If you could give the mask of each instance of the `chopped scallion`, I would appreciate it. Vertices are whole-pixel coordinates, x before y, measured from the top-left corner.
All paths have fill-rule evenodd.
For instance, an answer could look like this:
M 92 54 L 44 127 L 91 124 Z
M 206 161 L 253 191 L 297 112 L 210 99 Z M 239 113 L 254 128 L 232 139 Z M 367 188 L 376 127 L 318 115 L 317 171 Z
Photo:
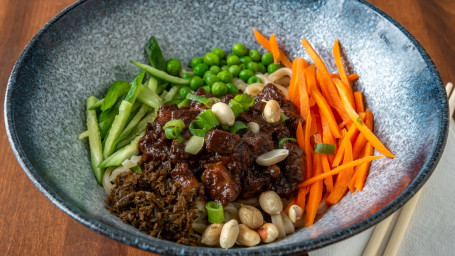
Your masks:
M 204 145 L 204 137 L 196 136 L 192 136 L 186 143 L 185 148 L 185 152 L 195 155 L 201 150 Z
M 222 204 L 212 201 L 208 201 L 205 206 L 207 211 L 208 219 L 209 222 L 212 223 L 222 223 L 225 219 L 223 208 Z
M 296 139 L 292 138 L 284 138 L 280 140 L 278 144 L 278 148 L 281 148 L 279 149 L 283 148 L 283 145 L 285 141 L 297 142 L 296 141 Z
M 205 96 L 201 95 L 196 95 L 192 93 L 188 93 L 186 96 L 186 98 L 191 100 L 199 102 L 203 104 L 208 107 L 212 107 L 215 103 L 219 101 L 217 98 L 206 98 Z
M 287 117 L 282 111 L 280 117 L 280 122 L 284 123 L 285 121 L 289 119 L 289 117 Z
M 334 155 L 335 153 L 335 144 L 334 144 L 316 143 L 314 152 L 317 153 L 321 153 L 325 154 Z
M 227 130 L 232 133 L 238 134 L 243 133 L 249 130 L 249 128 L 244 122 L 240 121 L 236 121 L 235 120 L 234 125 L 227 127 L 229 126 L 223 126 L 223 129 Z

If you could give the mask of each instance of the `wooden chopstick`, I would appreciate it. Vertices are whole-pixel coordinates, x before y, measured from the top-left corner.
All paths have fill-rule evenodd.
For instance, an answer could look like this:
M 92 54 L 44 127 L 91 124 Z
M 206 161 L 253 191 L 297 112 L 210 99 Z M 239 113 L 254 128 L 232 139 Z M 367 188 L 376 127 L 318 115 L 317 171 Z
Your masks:
M 418 201 L 422 190 L 421 188 L 414 196 L 400 211 L 393 214 L 383 221 L 381 223 L 377 224 L 369 241 L 362 255 L 365 256 L 373 256 L 377 255 L 380 247 L 388 230 L 393 218 L 397 213 L 399 216 L 394 227 L 393 231 L 383 255 L 392 256 L 396 255 L 400 246 L 401 242 Z M 449 112 L 451 118 L 454 114 L 455 106 L 455 93 L 454 86 L 450 81 L 446 86 L 446 90 L 448 98 L 449 106 Z

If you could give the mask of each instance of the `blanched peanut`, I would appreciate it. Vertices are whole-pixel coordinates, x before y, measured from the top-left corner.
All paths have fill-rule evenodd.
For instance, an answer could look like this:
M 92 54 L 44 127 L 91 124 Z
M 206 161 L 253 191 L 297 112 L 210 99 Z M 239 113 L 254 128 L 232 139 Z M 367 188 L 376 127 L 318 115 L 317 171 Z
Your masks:
M 211 246 L 218 245 L 220 241 L 220 235 L 222 230 L 223 224 L 211 224 L 205 229 L 202 235 L 201 242 L 202 243 Z
M 233 125 L 235 121 L 235 117 L 233 112 L 231 108 L 226 104 L 222 102 L 218 102 L 212 106 L 212 111 L 218 120 L 222 125 L 232 126 Z
M 275 149 L 273 150 L 268 152 L 260 155 L 256 158 L 256 162 L 258 165 L 265 166 L 269 166 L 274 165 L 284 160 L 289 154 L 289 150 L 287 149 Z
M 277 193 L 273 191 L 266 191 L 261 194 L 259 198 L 259 203 L 262 209 L 267 213 L 271 215 L 273 215 L 280 214 L 283 208 L 283 205 L 281 200 Z
M 266 223 L 258 229 L 258 233 L 263 243 L 269 243 L 275 241 L 278 236 L 278 229 L 274 224 L 270 223 Z
M 255 133 L 259 133 L 260 129 L 259 123 L 258 125 L 256 122 L 249 122 L 247 125 L 252 132 Z
M 283 221 L 283 217 L 282 219 L 281 214 L 274 214 L 270 216 L 273 224 L 277 227 L 278 231 L 278 238 L 282 238 L 286 237 L 286 230 Z
M 240 224 L 239 227 L 239 231 L 237 239 L 237 243 L 239 243 L 241 245 L 250 246 L 248 247 L 254 246 L 260 243 L 261 240 L 259 234 L 256 232 L 247 227 L 245 224 Z
M 269 123 L 276 123 L 280 121 L 281 114 L 281 110 L 280 106 L 278 102 L 274 100 L 269 100 L 266 104 L 263 111 L 263 115 L 265 120 Z
M 239 226 L 237 220 L 233 219 L 223 225 L 220 236 L 219 242 L 221 247 L 225 249 L 231 248 L 235 243 L 237 239 L 239 232 Z
M 285 211 L 281 211 L 281 216 L 283 220 L 284 227 L 285 229 L 286 235 L 294 233 L 295 229 L 294 225 L 287 215 L 283 212 Z
M 252 229 L 256 229 L 260 227 L 263 223 L 264 222 L 263 217 L 261 213 L 257 208 L 247 205 L 241 205 L 240 209 L 239 210 L 239 217 L 241 222 L 247 226 Z
M 301 207 L 300 207 L 297 205 L 293 205 L 289 207 L 288 215 L 290 219 L 293 223 L 297 223 L 295 222 L 300 219 L 303 213 Z

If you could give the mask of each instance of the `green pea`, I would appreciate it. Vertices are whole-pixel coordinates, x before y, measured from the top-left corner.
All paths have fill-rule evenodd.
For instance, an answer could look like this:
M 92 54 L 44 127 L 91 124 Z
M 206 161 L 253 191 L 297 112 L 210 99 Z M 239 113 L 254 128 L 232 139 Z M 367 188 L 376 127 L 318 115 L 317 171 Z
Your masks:
M 215 73 L 209 70 L 205 72 L 203 76 L 204 81 L 205 80 L 207 76 L 211 74 L 216 75 Z
M 228 89 L 228 93 L 231 94 L 236 94 L 240 91 L 238 89 L 234 84 L 230 83 L 226 83 L 226 85 Z
M 222 72 L 223 71 L 227 71 L 229 67 L 226 65 L 225 65 L 221 67 Z
M 250 77 L 254 75 L 253 71 L 248 69 L 243 69 L 245 70 L 240 71 L 239 76 L 242 80 L 246 82 Z
M 252 76 L 248 78 L 247 83 L 249 84 L 256 83 L 260 83 L 262 82 L 259 78 L 255 76 Z
M 211 87 L 207 85 L 207 86 L 200 87 L 206 92 L 204 93 L 208 93 L 207 94 L 211 93 Z
M 185 79 L 190 80 L 192 79 L 193 75 L 190 73 L 185 72 L 185 73 L 182 74 L 181 78 Z
M 222 69 L 218 66 L 211 66 L 209 70 L 216 74 L 218 74 L 221 70 Z
M 211 87 L 211 91 L 216 97 L 220 97 L 225 95 L 227 93 L 228 89 L 228 88 L 225 83 L 221 82 L 218 81 L 218 82 L 213 83 Z
M 244 64 L 246 64 L 252 61 L 251 57 L 247 56 L 244 56 L 240 58 L 240 62 Z
M 258 63 L 259 68 L 258 72 L 262 73 L 263 74 L 267 72 L 267 70 L 264 64 L 260 63 Z
M 211 51 L 214 53 L 217 55 L 218 55 L 219 58 L 222 59 L 225 57 L 225 53 L 223 49 L 217 48 L 215 48 Z
M 266 65 L 266 66 L 272 63 L 273 63 L 273 57 L 272 53 L 268 52 L 263 55 L 262 56 L 261 60 L 262 64 Z
M 218 79 L 222 82 L 227 83 L 231 82 L 233 78 L 233 75 L 228 71 L 222 71 L 217 74 Z
M 240 73 L 241 69 L 238 65 L 233 65 L 229 67 L 228 70 L 233 76 L 234 77 L 238 77 L 239 73 Z
M 182 67 L 180 60 L 173 58 L 172 58 L 168 60 L 166 65 L 166 69 L 168 73 L 169 74 L 174 76 L 178 75 Z
M 199 57 L 196 57 L 192 59 L 190 65 L 193 69 L 197 66 L 195 65 L 201 64 L 199 63 L 203 63 L 203 58 Z
M 190 81 L 190 86 L 192 90 L 196 91 L 196 90 L 204 85 L 204 81 L 201 77 L 197 76 L 194 76 Z
M 205 63 L 210 66 L 217 65 L 219 65 L 220 61 L 220 59 L 218 55 L 212 52 L 211 52 L 204 54 L 204 63 Z
M 259 51 L 257 50 L 253 50 L 255 49 L 249 51 L 249 55 L 253 61 L 257 62 L 261 61 L 261 55 Z
M 239 67 L 242 69 L 240 70 L 246 69 L 246 64 L 242 63 L 240 65 L 239 63 Z
M 259 67 L 258 63 L 254 62 L 251 62 L 247 63 L 247 68 L 251 70 L 255 73 L 258 72 L 259 68 Z
M 240 60 L 238 56 L 234 55 L 228 55 L 227 60 L 227 65 L 231 66 L 232 65 L 236 65 L 240 63 Z
M 267 70 L 269 74 L 270 74 L 281 68 L 281 65 L 272 63 L 268 65 Z
M 214 74 L 210 74 L 206 76 L 204 80 L 206 84 L 210 86 L 214 83 L 219 81 L 218 77 Z
M 201 77 L 203 76 L 205 72 L 209 70 L 209 66 L 205 63 L 200 63 L 196 65 L 193 70 L 194 74 Z
M 185 99 L 187 94 L 192 90 L 189 87 L 185 86 L 181 88 L 180 87 L 179 94 L 182 99 Z
M 247 55 L 248 51 L 246 47 L 242 44 L 238 43 L 233 45 L 232 52 L 236 55 L 240 57 Z

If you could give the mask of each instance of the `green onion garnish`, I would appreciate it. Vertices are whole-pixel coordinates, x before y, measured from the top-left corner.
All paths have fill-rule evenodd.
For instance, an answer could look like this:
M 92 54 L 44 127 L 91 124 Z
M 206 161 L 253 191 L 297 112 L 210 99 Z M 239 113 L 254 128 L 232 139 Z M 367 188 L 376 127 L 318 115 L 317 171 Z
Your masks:
M 238 134 L 243 133 L 249 130 L 249 128 L 244 122 L 240 121 L 235 121 L 233 126 L 228 127 L 228 129 L 227 130 L 232 133 Z
M 195 155 L 201 150 L 204 145 L 204 137 L 194 136 L 192 136 L 186 143 L 185 148 L 185 152 Z
M 335 153 L 335 144 L 334 144 L 316 143 L 314 152 L 317 153 L 321 153 L 325 154 L 334 155 Z
M 176 139 L 180 142 L 183 142 L 183 138 L 180 133 L 184 129 L 185 125 L 183 121 L 176 119 L 177 120 L 172 120 L 167 122 L 163 127 L 164 131 L 165 131 L 165 135 L 167 139 Z
M 208 201 L 205 206 L 207 211 L 208 219 L 209 222 L 212 223 L 222 223 L 225 219 L 223 208 L 222 204 L 212 201 Z
M 297 142 L 296 141 L 296 139 L 294 138 L 285 138 L 281 139 L 278 143 L 278 148 L 282 149 L 280 148 L 282 148 L 285 141 Z
M 184 129 L 185 125 L 183 121 L 176 119 L 174 120 L 169 121 L 163 126 L 163 130 L 164 129 L 171 127 L 177 127 L 179 131 L 182 131 Z
M 289 117 L 287 117 L 282 111 L 280 117 L 280 122 L 284 123 L 285 121 L 289 119 Z
M 188 105 L 192 102 L 191 101 L 190 99 L 186 99 L 182 100 L 179 104 L 178 102 L 178 106 L 177 104 L 178 108 L 185 107 L 190 106 Z
M 215 103 L 219 101 L 219 99 L 215 98 L 206 98 L 205 96 L 201 95 L 196 95 L 192 93 L 188 93 L 186 96 L 186 100 L 187 99 L 199 102 L 203 104 L 208 107 L 212 107 Z
M 218 120 L 213 113 L 211 109 L 208 109 L 199 114 L 197 118 L 190 123 L 189 129 L 192 134 L 196 136 L 203 137 L 205 137 L 207 132 L 214 127 L 220 124 Z
M 248 95 L 244 94 L 242 94 L 235 96 L 233 100 L 232 98 L 229 102 L 229 105 L 233 111 L 234 112 L 234 116 L 236 117 L 243 112 L 248 110 L 254 103 L 254 98 Z
M 229 105 L 233 111 L 235 117 L 236 117 L 244 111 L 242 105 L 235 100 L 233 99 L 232 98 L 229 102 Z

